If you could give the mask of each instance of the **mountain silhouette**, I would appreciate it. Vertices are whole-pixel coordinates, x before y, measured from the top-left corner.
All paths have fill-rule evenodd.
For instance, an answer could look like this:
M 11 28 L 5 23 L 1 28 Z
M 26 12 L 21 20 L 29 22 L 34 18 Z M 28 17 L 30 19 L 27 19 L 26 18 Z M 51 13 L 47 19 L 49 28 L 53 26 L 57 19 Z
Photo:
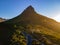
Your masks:
M 35 24 L 33 25 L 40 25 L 50 29 L 53 29 L 55 31 L 60 32 L 60 25 L 59 23 L 52 19 L 47 17 L 40 14 L 36 13 L 35 9 L 31 6 L 28 6 L 21 14 L 14 18 L 8 21 L 9 23 L 9 21 L 15 23 L 17 23 L 25 25 L 31 24 L 31 25 Z M 59 31 L 57 31 L 58 29 Z
M 4 43 L 2 44 L 5 45 L 30 45 L 28 44 L 33 45 L 38 45 L 36 44 L 41 45 L 60 45 L 60 23 L 59 23 L 52 19 L 37 13 L 34 8 L 30 5 L 30 6 L 27 7 L 22 13 L 15 17 L 4 22 L 0 23 L 0 42 Z M 26 39 L 26 37 L 27 37 L 27 38 Z M 28 43 L 27 44 L 27 42 L 28 42 Z

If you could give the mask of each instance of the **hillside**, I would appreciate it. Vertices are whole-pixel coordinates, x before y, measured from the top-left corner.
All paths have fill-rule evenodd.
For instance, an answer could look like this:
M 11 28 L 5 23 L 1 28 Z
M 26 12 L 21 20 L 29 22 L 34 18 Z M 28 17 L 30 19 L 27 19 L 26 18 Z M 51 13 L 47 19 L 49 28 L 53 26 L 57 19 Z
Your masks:
M 60 45 L 60 23 L 59 23 L 52 19 L 42 15 L 35 12 L 34 8 L 31 6 L 28 7 L 19 15 L 18 16 L 4 22 L 0 23 L 0 40 L 1 44 L 6 45 Z
M 18 16 L 8 21 L 15 23 L 23 24 L 23 25 L 27 24 L 36 25 L 41 25 L 47 28 L 52 29 L 55 31 L 56 31 L 60 33 L 60 24 L 54 20 L 45 16 L 42 15 L 35 12 L 34 8 L 31 6 L 28 7 Z M 59 31 L 57 31 L 57 30 L 58 30 Z
M 2 22 L 6 20 L 7 19 L 0 18 L 0 22 Z

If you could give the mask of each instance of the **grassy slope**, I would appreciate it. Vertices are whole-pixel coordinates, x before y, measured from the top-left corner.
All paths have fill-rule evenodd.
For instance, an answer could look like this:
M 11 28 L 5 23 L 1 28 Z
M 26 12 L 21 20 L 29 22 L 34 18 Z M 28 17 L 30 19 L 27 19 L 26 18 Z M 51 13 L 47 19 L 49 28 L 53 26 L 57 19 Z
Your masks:
M 58 45 L 60 44 L 60 41 L 59 40 L 60 40 L 60 33 L 58 33 L 48 28 L 44 27 L 44 26 L 40 26 L 40 25 L 26 25 L 26 26 L 22 26 L 18 24 L 10 24 L 10 23 L 7 24 L 7 23 L 2 23 L 2 24 L 0 24 L 0 32 L 3 32 L 1 34 L 3 38 L 0 38 L 0 39 L 3 39 L 2 41 L 4 41 L 4 40 L 9 40 L 7 38 L 10 38 L 8 36 L 11 35 L 12 33 L 14 33 L 15 28 L 14 27 L 17 27 L 17 29 L 19 29 L 20 30 L 21 27 L 23 27 L 24 30 L 26 31 L 27 33 L 30 34 L 32 37 L 37 38 L 37 41 L 38 39 L 45 37 L 47 42 L 47 45 L 49 44 L 49 42 L 51 42 L 51 45 L 56 44 Z M 42 35 L 45 35 L 41 37 L 41 33 Z M 44 41 L 44 40 L 40 40 L 40 41 Z M 32 34 L 32 31 L 33 31 L 33 34 Z M 6 43 L 9 43 L 5 41 Z M 34 35 L 36 35 L 35 37 Z M 34 29 L 34 32 L 33 29 Z M 16 26 L 16 25 L 18 25 Z M 3 30 L 1 31 L 1 30 Z M 40 37 L 38 38 L 38 37 Z M 4 30 L 5 30 L 5 31 Z M 21 30 L 22 31 L 22 30 Z M 36 33 L 36 34 L 35 34 Z

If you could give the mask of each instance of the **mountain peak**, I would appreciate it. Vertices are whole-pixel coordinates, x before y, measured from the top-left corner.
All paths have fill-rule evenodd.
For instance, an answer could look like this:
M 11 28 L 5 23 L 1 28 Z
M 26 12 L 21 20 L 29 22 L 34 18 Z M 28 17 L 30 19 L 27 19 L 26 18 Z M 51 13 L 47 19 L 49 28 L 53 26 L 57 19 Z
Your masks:
M 27 9 L 32 8 L 30 9 L 34 9 L 31 5 L 27 7 Z
M 30 12 L 34 12 L 34 9 L 31 5 L 29 6 L 24 10 Z

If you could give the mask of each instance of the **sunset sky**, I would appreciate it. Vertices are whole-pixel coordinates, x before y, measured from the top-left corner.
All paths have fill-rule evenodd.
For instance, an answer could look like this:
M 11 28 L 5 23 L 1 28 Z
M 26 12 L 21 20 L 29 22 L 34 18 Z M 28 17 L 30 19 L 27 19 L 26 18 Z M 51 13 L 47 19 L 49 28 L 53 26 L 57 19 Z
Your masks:
M 41 14 L 48 17 L 52 18 L 60 22 L 60 0 L 0 0 L 0 17 L 8 19 L 12 18 L 22 13 L 24 9 L 28 7 L 30 5 L 32 5 L 37 13 Z

